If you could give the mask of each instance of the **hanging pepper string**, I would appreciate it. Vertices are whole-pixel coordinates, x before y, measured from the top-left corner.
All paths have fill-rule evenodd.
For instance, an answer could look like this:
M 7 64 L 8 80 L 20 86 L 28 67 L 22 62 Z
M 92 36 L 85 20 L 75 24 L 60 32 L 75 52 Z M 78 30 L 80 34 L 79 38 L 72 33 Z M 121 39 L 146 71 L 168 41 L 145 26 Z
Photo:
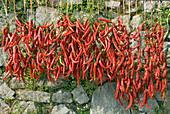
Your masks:
M 77 12 L 78 10 L 78 0 L 76 0 L 77 8 Z
M 24 2 L 24 10 L 26 10 L 26 5 L 25 7 L 26 1 L 27 0 L 23 0 Z
M 88 0 L 87 1 L 87 10 L 88 8 Z
M 107 15 L 107 0 L 106 0 L 105 4 L 106 2 L 106 17 Z
M 130 0 L 128 0 L 129 12 L 129 20 L 130 18 Z M 129 22 L 130 24 L 130 21 Z
M 4 4 L 3 0 L 1 0 L 4 7 L 4 9 L 7 17 L 7 12 L 5 2 Z
M 15 0 L 13 0 L 14 8 L 14 14 L 16 12 L 15 5 Z
M 94 0 L 92 0 L 92 8 L 94 11 Z
M 72 10 L 72 0 L 71 1 L 71 5 L 70 9 Z
M 135 5 L 136 11 L 137 14 L 137 0 L 136 1 Z
M 97 0 L 98 4 L 98 16 L 99 14 L 99 0 Z
M 36 0 L 38 5 L 38 12 L 39 10 L 39 0 Z M 53 3 L 52 2 L 52 4 L 53 4 Z M 53 7 L 53 6 L 52 5 L 52 7 Z
M 60 9 L 62 6 L 62 0 L 60 0 Z
M 6 13 L 7 15 L 7 0 L 5 0 L 5 3 Z
M 7 0 L 9 1 L 9 4 L 11 4 L 11 0 Z
M 117 1 L 117 16 L 118 14 L 118 0 Z
M 123 1 L 123 13 L 125 13 L 125 9 L 124 0 Z
M 68 13 L 68 0 L 67 1 L 67 15 Z
M 111 1 L 111 12 L 112 10 L 112 0 Z
M 46 14 L 47 12 L 47 0 L 45 0 L 46 8 Z
M 145 19 L 145 0 L 143 0 L 143 4 L 144 10 L 144 21 Z
M 53 0 L 51 0 L 51 1 L 52 13 L 53 11 Z
M 81 13 L 83 9 L 83 1 L 81 0 Z
M 150 4 L 151 16 L 151 27 L 152 25 L 152 20 L 153 22 L 152 17 L 153 14 L 152 9 L 152 0 L 150 0 Z
M 152 13 L 152 0 L 150 0 L 150 9 Z
M 31 17 L 32 15 L 32 0 L 30 0 L 31 10 Z
M 160 9 L 160 0 L 158 0 L 158 9 Z
M 160 4 L 160 0 L 158 2 L 158 11 L 160 16 L 160 20 L 159 18 L 160 21 L 160 25 L 161 23 L 161 15 Z

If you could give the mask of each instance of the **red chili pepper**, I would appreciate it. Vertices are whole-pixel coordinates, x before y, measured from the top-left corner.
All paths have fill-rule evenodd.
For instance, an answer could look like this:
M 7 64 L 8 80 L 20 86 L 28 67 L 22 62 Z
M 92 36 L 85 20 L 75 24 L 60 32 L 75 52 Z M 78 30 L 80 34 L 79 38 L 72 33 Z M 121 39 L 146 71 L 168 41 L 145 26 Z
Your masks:
M 117 99 L 119 103 L 123 106 L 123 105 L 119 97 L 119 95 Z
M 91 55 L 90 54 L 89 61 L 82 64 L 88 64 L 92 62 L 90 61 L 92 61 L 94 57 Z
M 97 67 L 97 69 L 99 76 L 101 84 L 102 86 L 103 82 L 103 78 L 100 67 Z
M 164 102 L 165 96 L 165 90 L 163 90 L 162 95 L 162 99 Z
M 145 96 L 147 97 L 146 100 L 146 107 L 150 109 L 154 109 L 153 108 L 148 106 L 148 94 Z
M 69 15 L 67 15 L 68 26 L 72 27 L 76 26 L 70 21 L 69 16 Z M 63 14 L 63 16 L 64 16 L 64 15 Z
M 117 99 L 119 95 L 120 83 L 119 79 L 117 79 L 117 85 L 115 95 L 115 99 Z
M 33 69 L 33 78 L 36 79 L 37 78 L 35 73 L 35 69 Z
M 113 52 L 113 58 L 111 59 L 113 59 L 111 72 L 113 72 L 115 70 L 116 66 L 116 58 L 114 53 L 116 52 Z
M 43 28 L 49 28 L 52 24 L 53 26 L 53 22 L 48 25 L 40 26 Z
M 120 63 L 118 64 L 117 69 L 119 69 L 119 68 L 122 64 L 125 58 L 124 55 L 121 59 Z
M 89 33 L 91 29 L 91 28 L 90 26 L 81 38 L 82 39 L 84 39 Z
M 124 81 L 122 77 L 121 79 L 121 83 L 120 87 L 121 93 L 121 98 L 123 96 L 123 92 L 125 92 Z
M 8 75 L 9 75 L 10 71 L 8 71 L 4 77 L 4 81 Z
M 23 24 L 22 25 L 17 17 L 16 16 L 15 20 L 18 26 L 22 28 Z
M 75 59 L 76 60 L 80 57 L 83 51 L 82 52 L 82 48 L 79 53 Z
M 130 86 L 130 79 L 128 78 L 127 86 L 126 89 L 126 93 L 128 93 Z
M 14 68 L 14 74 L 18 73 L 19 72 L 21 67 L 20 62 L 15 64 L 17 64 L 17 66 L 16 71 Z
M 101 18 L 97 19 L 103 21 L 110 23 L 111 23 L 111 21 L 107 19 Z
M 144 94 L 143 104 L 142 102 L 142 107 L 140 107 L 138 108 L 142 108 L 146 102 L 147 98 L 147 91 L 145 89 L 143 94 Z
M 106 69 L 110 68 L 111 65 L 107 66 L 107 67 L 103 65 L 102 60 L 99 60 L 99 63 L 102 68 Z
M 115 47 L 122 56 L 123 54 L 117 46 L 114 40 L 114 38 L 112 38 L 112 41 Z
M 80 73 L 80 69 L 78 63 L 76 68 L 77 72 L 77 88 L 79 85 Z
M 132 106 L 133 102 L 133 98 L 131 94 L 129 95 L 130 97 L 130 101 L 128 107 L 124 110 L 126 111 L 127 110 Z
M 47 67 L 47 76 L 49 80 L 52 84 L 54 84 L 51 79 L 52 79 L 50 75 L 50 71 Z

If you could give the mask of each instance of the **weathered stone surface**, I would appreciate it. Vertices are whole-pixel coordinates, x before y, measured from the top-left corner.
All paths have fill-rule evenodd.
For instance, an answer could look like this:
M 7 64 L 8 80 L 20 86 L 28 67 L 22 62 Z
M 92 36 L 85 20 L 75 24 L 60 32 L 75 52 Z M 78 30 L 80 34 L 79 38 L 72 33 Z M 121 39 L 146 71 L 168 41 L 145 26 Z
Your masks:
M 53 3 L 53 4 L 57 4 L 55 5 L 60 6 L 60 0 L 54 0 Z M 72 4 L 77 4 L 77 1 L 78 1 L 78 4 L 81 4 L 81 0 L 77 0 L 72 0 Z M 67 0 L 62 0 L 62 5 L 66 4 L 65 5 L 67 4 Z M 71 4 L 71 0 L 68 0 L 68 4 Z
M 146 114 L 148 113 L 137 111 L 139 110 L 135 110 L 131 109 L 131 114 Z
M 129 22 L 130 24 L 130 19 L 129 15 L 122 15 L 121 14 L 120 19 L 123 20 L 123 25 L 126 25 L 127 32 L 129 33 L 130 31 Z M 115 22 L 113 23 L 118 24 L 117 18 L 119 17 L 116 17 L 110 21 Z
M 54 84 L 53 84 L 45 77 L 43 77 L 39 78 L 39 79 L 36 83 L 39 87 L 43 87 L 48 86 L 48 88 L 57 89 L 62 88 L 67 82 L 68 81 L 61 76 L 63 75 L 60 75 L 57 81 L 53 81 Z M 52 76 L 50 77 L 55 78 L 53 74 L 50 75 Z
M 86 13 L 82 11 L 81 13 L 79 12 L 75 12 L 74 14 L 76 19 L 77 17 L 79 20 L 83 20 L 84 22 L 87 18 L 91 17 L 90 18 L 96 19 L 100 17 L 102 18 L 102 16 L 101 15 L 91 14 Z
M 0 18 L 1 19 L 0 24 L 0 30 L 4 30 L 3 29 L 6 25 L 6 19 L 4 18 Z
M 10 107 L 1 99 L 0 100 L 0 114 L 7 114 L 9 110 Z
M 165 94 L 165 98 L 164 105 L 166 110 L 170 111 L 170 83 L 167 83 L 167 88 Z
M 128 25 L 130 21 L 130 19 L 129 15 L 122 15 L 121 14 L 120 19 L 123 20 L 123 25 Z M 117 17 L 113 19 L 112 18 L 112 22 L 115 22 L 113 23 L 118 24 L 117 18 L 119 18 Z
M 6 15 L 2 13 L 2 11 L 0 10 L 0 30 L 3 30 L 4 27 L 6 26 Z M 0 34 L 2 34 L 0 33 Z M 1 36 L 1 35 L 0 36 Z
M 14 113 L 20 113 L 25 114 L 36 113 L 36 110 L 34 102 L 28 101 L 30 102 L 22 101 L 20 102 L 15 104 L 12 111 Z
M 169 51 L 167 53 L 169 54 L 166 56 L 170 58 L 170 46 L 167 51 Z
M 134 48 L 138 43 L 138 42 L 133 39 L 129 41 L 131 42 L 130 47 Z M 137 50 L 137 47 L 133 52 L 132 50 L 133 55 Z
M 32 11 L 32 16 L 31 13 L 31 9 L 27 9 L 27 19 L 28 23 L 32 18 L 35 22 L 36 18 L 35 19 L 36 16 L 36 12 Z
M 148 106 L 154 108 L 152 109 L 150 109 L 145 106 L 147 105 L 145 105 L 141 108 L 137 109 L 141 112 L 144 112 L 148 114 L 154 114 L 154 109 L 156 108 L 160 109 L 159 108 L 159 106 L 156 100 L 153 100 L 149 98 L 148 101 Z M 140 94 L 140 99 L 142 103 L 144 98 L 143 95 L 143 94 Z M 135 105 L 138 107 L 140 107 L 140 105 L 138 104 Z
M 4 84 L 3 83 L 3 80 L 0 79 L 0 85 Z
M 146 12 L 151 12 L 151 10 L 150 7 L 151 9 L 150 2 L 150 1 L 145 1 L 144 8 Z M 152 6 L 153 8 L 157 6 L 156 5 L 158 4 L 158 1 L 152 1 Z M 139 1 L 143 4 L 143 0 Z
M 144 10 L 145 8 L 146 12 L 151 12 L 151 11 L 150 7 L 151 9 L 150 2 L 151 1 L 147 1 L 144 5 Z M 151 4 L 152 2 L 152 7 L 153 7 L 157 6 L 155 5 L 159 3 L 156 1 L 152 1 Z
M 160 92 L 157 92 L 155 97 L 157 97 L 155 98 L 159 101 L 163 101 L 162 98 L 162 96 Z
M 8 98 L 15 98 L 12 96 L 16 93 L 14 91 L 10 89 L 6 83 L 2 83 L 4 84 L 0 85 L 0 98 L 5 98 L 3 99 Z
M 130 110 L 125 111 L 125 110 L 127 106 L 127 105 L 124 100 L 121 100 L 124 105 L 125 106 L 121 106 L 115 98 L 114 99 L 116 88 L 116 83 L 112 83 L 112 84 L 107 83 L 102 86 L 98 87 L 94 92 L 92 96 L 91 106 L 90 113 L 91 114 L 130 114 Z
M 133 16 L 131 21 L 131 25 L 133 29 L 137 27 L 141 27 L 141 23 L 142 25 L 141 21 L 143 18 L 143 16 L 141 15 L 136 15 L 134 16 Z
M 32 91 L 28 90 L 30 91 L 17 91 L 18 97 L 17 98 L 21 100 L 27 100 L 39 102 L 44 102 L 49 103 L 50 101 L 50 94 L 46 92 L 38 91 Z
M 8 58 L 8 56 L 7 52 L 4 52 L 2 47 L 1 49 L 0 47 L 0 66 L 6 66 L 6 63 L 8 62 L 6 62 Z
M 57 106 L 54 106 L 52 111 L 51 114 L 74 114 L 76 113 L 66 107 L 65 105 L 61 104 Z
M 117 1 L 114 1 L 110 2 L 112 1 L 108 1 L 106 2 L 105 0 L 105 6 L 107 3 L 107 7 L 111 8 L 112 7 L 114 9 L 120 6 L 120 2 L 117 3 Z
M 3 79 L 4 77 L 7 73 L 8 72 L 4 72 L 0 77 L 0 79 Z M 10 74 L 9 74 L 6 79 L 6 80 L 10 78 L 9 77 L 12 75 Z M 14 76 L 15 76 L 15 75 L 14 74 Z
M 22 10 L 22 6 L 24 6 L 23 2 L 20 1 L 16 3 L 16 10 Z
M 68 91 L 63 91 L 59 90 L 58 92 L 53 94 L 52 99 L 53 102 L 62 103 L 71 103 L 72 101 L 71 93 Z
M 146 31 L 140 31 L 141 40 L 140 41 L 140 48 L 144 48 L 145 46 L 145 39 Z
M 130 8 L 130 13 L 136 12 L 136 8 Z M 129 9 L 127 9 L 126 8 L 125 13 L 129 13 Z
M 168 1 L 162 1 L 161 5 L 164 7 L 166 7 L 170 2 Z M 169 6 L 166 8 L 170 8 L 170 4 Z
M 169 31 L 167 38 L 168 37 L 169 40 L 170 38 L 170 33 Z
M 37 86 L 41 87 L 45 87 L 45 83 L 44 85 L 45 82 L 45 79 L 43 78 L 39 78 L 36 82 Z
M 79 104 L 83 104 L 88 102 L 89 100 L 89 98 L 85 92 L 85 91 L 80 84 L 79 87 L 75 88 L 71 93 L 72 93 L 74 98 Z
M 135 4 L 135 0 L 130 0 L 130 5 L 134 5 Z M 124 2 L 126 3 L 124 4 L 129 5 L 129 2 L 127 1 Z
M 6 20 L 8 21 L 6 22 L 9 22 L 10 31 L 13 33 L 15 30 L 15 23 L 16 25 L 15 18 L 15 13 L 9 13 L 7 16 Z
M 60 12 L 56 9 L 54 8 L 52 13 L 52 11 L 51 7 L 47 7 L 47 13 L 46 11 L 46 7 L 44 6 L 40 6 L 39 9 L 37 7 L 36 12 L 36 25 L 40 25 L 38 24 L 43 25 L 44 25 L 46 21 L 48 25 L 49 23 L 53 22 L 54 24 L 55 27 L 57 23 L 56 22 L 59 18 L 60 15 L 59 14 Z
M 26 87 L 23 82 L 24 81 L 19 81 L 18 79 L 14 78 L 12 78 L 11 83 L 12 90 L 13 89 L 18 89 L 25 88 Z
M 165 41 L 163 45 L 163 51 L 167 54 L 168 49 L 170 46 L 170 42 Z

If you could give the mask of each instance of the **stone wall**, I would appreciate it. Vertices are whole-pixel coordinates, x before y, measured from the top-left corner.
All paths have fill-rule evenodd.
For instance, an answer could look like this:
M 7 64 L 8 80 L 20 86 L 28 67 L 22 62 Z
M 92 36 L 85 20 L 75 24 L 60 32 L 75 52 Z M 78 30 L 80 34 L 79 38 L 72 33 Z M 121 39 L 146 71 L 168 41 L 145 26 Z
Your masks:
M 2 79 L 5 74 L 4 70 L 6 63 L 7 57 L 7 53 L 3 52 L 3 48 L 0 48 L 0 113 L 4 114 L 9 113 L 23 113 L 21 114 L 30 113 L 35 113 L 39 114 L 43 113 L 60 114 L 71 114 L 82 113 L 89 114 L 87 113 L 94 114 L 118 114 L 116 113 L 125 114 L 152 114 L 156 111 L 165 111 L 170 113 L 170 82 L 168 85 L 166 92 L 166 96 L 165 101 L 162 101 L 160 93 L 157 93 L 156 100 L 149 100 L 148 102 L 149 106 L 153 107 L 153 110 L 146 108 L 146 106 L 135 111 L 131 109 L 124 111 L 128 105 L 122 100 L 124 106 L 121 106 L 118 102 L 114 97 L 114 94 L 116 90 L 116 84 L 114 83 L 110 84 L 107 82 L 97 88 L 95 82 L 91 83 L 88 83 L 84 85 L 76 86 L 76 82 L 73 80 L 70 82 L 60 77 L 60 81 L 55 82 L 53 86 L 46 78 L 42 78 L 37 81 L 29 80 L 25 85 L 23 82 L 19 82 L 16 78 L 11 79 L 11 77 L 9 77 L 5 80 Z M 33 17 L 36 25 L 41 24 L 41 25 L 45 23 L 46 20 L 49 23 L 53 21 L 56 22 L 59 16 L 60 11 L 54 9 L 53 13 L 49 7 L 48 9 L 48 13 L 46 13 L 46 8 L 42 5 L 39 10 L 37 8 L 36 12 L 33 12 L 33 16 L 30 15 L 30 10 L 27 10 L 27 18 L 28 22 Z M 129 30 L 141 25 L 141 20 L 143 16 L 139 14 L 130 18 L 129 15 L 120 16 L 123 20 L 125 25 L 127 26 Z M 0 24 L 1 30 L 6 26 L 7 21 L 14 31 L 15 20 L 14 22 L 14 14 L 12 13 L 7 16 L 0 11 Z M 164 46 L 164 50 L 167 54 L 168 62 L 170 59 L 170 42 L 165 42 Z M 83 16 L 84 20 L 89 14 L 84 14 L 86 13 L 81 14 L 77 12 L 75 17 Z M 116 15 L 112 18 L 112 21 L 116 21 L 117 18 Z M 162 2 L 162 5 L 165 5 L 169 3 Z M 167 68 L 170 69 L 170 62 L 169 62 Z M 109 2 L 107 2 L 109 8 L 111 6 Z M 149 10 L 148 6 L 147 4 L 145 8 Z M 3 37 L 0 33 L 0 40 Z M 168 74 L 168 78 L 170 78 L 170 74 Z M 112 6 L 114 9 L 115 7 L 113 4 Z M 141 96 L 141 103 L 143 99 Z M 137 45 L 134 43 L 133 41 L 133 45 Z M 165 106 L 165 109 L 161 108 Z M 53 1 L 57 3 L 57 1 Z

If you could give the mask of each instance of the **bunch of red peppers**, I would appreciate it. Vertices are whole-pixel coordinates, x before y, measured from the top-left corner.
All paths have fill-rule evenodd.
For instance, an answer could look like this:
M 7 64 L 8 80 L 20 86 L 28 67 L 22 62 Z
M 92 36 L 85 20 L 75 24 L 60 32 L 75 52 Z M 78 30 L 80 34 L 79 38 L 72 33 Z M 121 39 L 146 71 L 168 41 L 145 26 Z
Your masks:
M 162 27 L 157 23 L 152 30 L 148 30 L 146 24 L 143 22 L 141 28 L 138 27 L 135 33 L 128 33 L 126 27 L 121 19 L 117 18 L 118 24 L 116 24 L 107 19 L 99 18 L 92 27 L 87 20 L 82 24 L 79 19 L 74 23 L 70 21 L 69 16 L 62 15 L 62 18 L 57 21 L 57 26 L 54 27 L 53 23 L 49 24 L 45 23 L 46 25 L 34 27 L 32 20 L 24 25 L 16 18 L 16 32 L 11 33 L 8 27 L 3 28 L 3 39 L 2 46 L 4 46 L 4 51 L 7 51 L 9 55 L 9 59 L 6 68 L 6 74 L 4 80 L 10 73 L 11 76 L 15 75 L 18 80 L 22 79 L 25 84 L 24 77 L 28 71 L 31 78 L 38 80 L 42 75 L 42 73 L 46 73 L 48 78 L 51 83 L 58 80 L 60 73 L 65 78 L 71 75 L 77 78 L 77 85 L 79 85 L 79 80 L 83 79 L 92 81 L 97 79 L 97 84 L 100 82 L 102 86 L 103 79 L 107 79 L 110 84 L 113 79 L 117 82 L 117 86 L 115 94 L 115 97 L 122 106 L 121 97 L 127 102 L 129 101 L 129 106 L 125 109 L 134 108 L 132 104 L 140 104 L 140 108 L 146 104 L 146 107 L 152 109 L 152 107 L 149 107 L 147 102 L 149 98 L 154 99 L 153 95 L 161 90 L 162 98 L 163 100 L 165 96 L 165 89 L 167 85 L 167 78 L 166 76 L 167 72 L 166 65 L 167 67 L 167 62 L 163 48 L 163 37 L 164 33 Z M 141 49 L 141 31 L 146 31 L 144 40 L 146 45 Z M 133 47 L 131 40 L 137 41 L 137 45 Z M 143 93 L 144 98 L 141 102 L 139 94 Z M 20 47 L 26 48 L 25 51 L 26 55 L 24 55 Z M 52 74 L 56 77 L 54 78 L 50 75 Z M 107 73 L 107 77 L 103 76 Z

